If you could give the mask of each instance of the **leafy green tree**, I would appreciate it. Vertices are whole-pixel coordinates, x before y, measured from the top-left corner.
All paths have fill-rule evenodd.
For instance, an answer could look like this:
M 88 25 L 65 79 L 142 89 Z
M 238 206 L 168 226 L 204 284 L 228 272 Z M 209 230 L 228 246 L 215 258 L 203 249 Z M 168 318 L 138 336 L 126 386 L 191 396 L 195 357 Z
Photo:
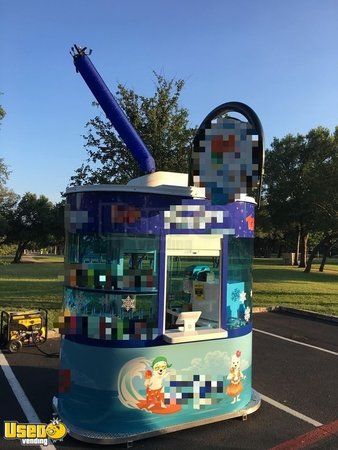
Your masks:
M 305 145 L 303 136 L 299 135 L 296 136 L 288 135 L 281 139 L 274 138 L 271 147 L 266 156 L 265 175 L 264 180 L 267 186 L 266 200 L 273 225 L 284 233 L 293 229 L 300 233 L 301 230 L 305 238 L 307 235 L 302 224 L 302 219 L 304 214 L 302 210 L 302 193 L 300 187 L 300 183 L 295 184 L 295 180 L 299 180 L 300 175 L 301 161 Z
M 310 272 L 313 259 L 318 251 L 322 251 L 323 257 L 319 270 L 323 272 L 327 256 L 330 251 L 338 242 L 338 194 L 337 190 L 338 170 L 338 128 L 337 126 L 332 137 L 327 130 L 320 128 L 311 131 L 308 135 L 308 145 L 316 155 L 316 158 L 311 169 L 308 173 L 309 180 L 308 181 L 312 189 L 308 191 L 312 203 L 317 212 L 314 216 L 313 221 L 313 229 L 320 232 L 321 236 L 313 248 L 308 260 L 305 271 Z
M 276 228 L 272 222 L 269 212 L 268 205 L 263 197 L 259 209 L 256 210 L 255 226 L 254 253 L 256 257 L 263 257 L 267 258 L 271 257 L 271 253 L 280 253 L 284 244 L 284 236 L 282 232 Z
M 8 188 L 7 183 L 9 178 L 10 172 L 7 165 L 5 163 L 4 159 L 0 157 L 0 244 L 4 240 L 6 233 L 8 225 L 6 220 L 6 216 L 9 210 L 14 207 L 19 198 L 12 190 Z M 2 106 L 0 104 L 0 121 L 5 117 L 6 113 Z
M 8 227 L 7 219 L 6 218 L 10 210 L 14 207 L 18 200 L 19 196 L 15 194 L 12 190 L 8 188 L 7 183 L 10 173 L 3 159 L 4 158 L 0 158 L 0 243 L 4 240 Z
M 7 167 L 5 163 L 3 158 L 0 158 L 0 238 L 4 234 L 5 228 L 3 221 L 7 210 L 13 207 L 17 201 L 19 197 L 12 190 L 8 188 L 7 183 L 9 176 L 10 172 Z
M 274 139 L 270 149 L 267 153 L 265 182 L 267 186 L 266 200 L 273 224 L 283 232 L 291 228 L 298 230 L 300 245 L 300 267 L 305 267 L 307 260 L 307 245 L 310 232 L 322 231 L 331 233 L 336 226 L 334 217 L 337 209 L 337 197 L 335 193 L 335 179 L 337 179 L 336 146 L 336 133 L 332 136 L 327 128 L 317 127 L 304 136 L 299 134 L 295 136 L 289 134 L 281 139 Z
M 60 252 L 63 253 L 65 241 L 64 218 L 64 214 L 65 200 L 60 201 L 62 202 L 57 203 L 53 206 L 52 217 L 52 222 L 50 228 L 50 239 L 48 243 L 49 246 L 54 246 L 58 247 Z
M 0 104 L 0 120 L 1 120 L 5 117 L 6 113 L 2 106 Z
M 154 72 L 155 80 L 155 94 L 150 97 L 141 96 L 121 84 L 118 84 L 117 99 L 127 116 L 146 144 L 155 160 L 157 170 L 184 172 L 188 171 L 189 154 L 195 130 L 188 126 L 188 110 L 179 106 L 179 102 L 184 84 L 183 80 L 168 79 Z M 123 184 L 140 175 L 139 167 L 132 155 L 113 127 L 110 122 L 97 115 L 87 123 L 88 134 L 84 136 L 86 150 L 88 154 L 87 160 L 76 172 L 71 178 L 71 185 L 102 183 L 108 183 Z
M 17 244 L 17 249 L 12 263 L 20 263 L 25 249 L 34 246 L 43 247 L 48 246 L 52 239 L 55 215 L 54 206 L 44 195 L 38 197 L 34 194 L 30 193 L 26 193 L 21 199 L 15 208 L 7 214 L 8 228 L 4 244 Z

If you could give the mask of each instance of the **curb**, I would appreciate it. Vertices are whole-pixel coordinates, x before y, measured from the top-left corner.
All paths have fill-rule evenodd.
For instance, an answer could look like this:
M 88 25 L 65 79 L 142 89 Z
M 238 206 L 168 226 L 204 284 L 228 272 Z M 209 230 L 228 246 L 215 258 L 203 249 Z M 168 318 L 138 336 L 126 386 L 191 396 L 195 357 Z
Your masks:
M 290 307 L 278 306 L 273 307 L 263 308 L 257 308 L 259 311 L 255 311 L 256 308 L 253 308 L 253 312 L 271 312 L 285 314 L 292 314 L 307 318 L 309 318 L 334 323 L 338 323 L 338 316 L 319 313 L 307 310 L 303 310 Z M 260 311 L 265 310 L 266 311 Z
M 54 330 L 55 329 L 51 329 L 49 330 L 48 331 L 48 340 L 51 339 L 57 339 L 61 337 L 61 334 Z
M 271 311 L 271 307 L 253 307 L 252 310 L 253 313 L 262 313 L 269 312 Z
M 309 432 L 284 442 L 270 449 L 271 450 L 286 450 L 293 449 L 295 450 L 305 448 L 316 448 L 312 445 L 317 442 L 324 441 L 328 439 L 333 438 L 337 436 L 338 428 L 338 420 L 337 420 L 330 423 L 317 427 Z M 322 444 L 319 448 L 324 448 Z M 332 448 L 327 446 L 326 448 Z

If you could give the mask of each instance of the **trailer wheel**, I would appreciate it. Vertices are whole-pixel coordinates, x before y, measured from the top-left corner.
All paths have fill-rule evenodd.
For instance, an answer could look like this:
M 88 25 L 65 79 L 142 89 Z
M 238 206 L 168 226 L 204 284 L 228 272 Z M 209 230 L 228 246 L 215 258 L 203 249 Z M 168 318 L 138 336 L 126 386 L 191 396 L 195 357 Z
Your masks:
M 11 340 L 8 345 L 8 349 L 11 353 L 15 353 L 19 351 L 21 351 L 20 350 L 22 346 L 22 342 L 19 340 Z

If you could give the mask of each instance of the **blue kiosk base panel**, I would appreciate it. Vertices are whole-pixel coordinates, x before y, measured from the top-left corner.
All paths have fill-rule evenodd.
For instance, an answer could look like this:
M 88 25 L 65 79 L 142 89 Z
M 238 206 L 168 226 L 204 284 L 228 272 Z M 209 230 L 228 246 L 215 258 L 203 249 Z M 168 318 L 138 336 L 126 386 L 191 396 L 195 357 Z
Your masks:
M 61 383 L 55 407 L 59 417 L 67 426 L 72 436 L 82 440 L 91 442 L 112 443 L 126 442 L 236 417 L 244 416 L 255 411 L 259 407 L 260 399 L 252 390 L 251 350 L 252 346 L 252 333 L 233 338 L 223 338 L 206 341 L 132 348 L 100 347 L 79 344 L 63 338 L 61 345 Z
M 133 442 L 139 440 L 182 430 L 186 429 L 235 418 L 242 417 L 244 421 L 248 415 L 253 413 L 258 410 L 261 404 L 261 399 L 258 393 L 254 390 L 252 390 L 251 399 L 248 404 L 244 407 L 238 410 L 203 419 L 195 420 L 162 428 L 149 430 L 141 433 L 133 434 L 132 432 L 115 434 L 95 432 L 79 428 L 68 422 L 63 419 L 63 421 L 67 427 L 69 434 L 74 438 L 83 442 L 107 445 Z M 58 407 L 58 401 L 57 397 L 53 397 L 53 408 L 56 414 L 59 414 Z

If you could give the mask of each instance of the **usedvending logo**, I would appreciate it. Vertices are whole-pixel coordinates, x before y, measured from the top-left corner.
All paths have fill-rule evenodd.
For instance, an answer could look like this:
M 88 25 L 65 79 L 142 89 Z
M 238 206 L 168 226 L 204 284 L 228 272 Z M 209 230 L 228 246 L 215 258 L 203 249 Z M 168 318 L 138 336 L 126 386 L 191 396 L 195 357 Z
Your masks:
M 22 446 L 32 446 L 41 445 L 46 446 L 52 442 L 62 440 L 67 433 L 67 427 L 57 418 L 52 420 L 49 424 L 43 423 L 19 423 L 16 421 L 4 421 L 4 438 L 8 440 L 12 440 L 19 439 Z

